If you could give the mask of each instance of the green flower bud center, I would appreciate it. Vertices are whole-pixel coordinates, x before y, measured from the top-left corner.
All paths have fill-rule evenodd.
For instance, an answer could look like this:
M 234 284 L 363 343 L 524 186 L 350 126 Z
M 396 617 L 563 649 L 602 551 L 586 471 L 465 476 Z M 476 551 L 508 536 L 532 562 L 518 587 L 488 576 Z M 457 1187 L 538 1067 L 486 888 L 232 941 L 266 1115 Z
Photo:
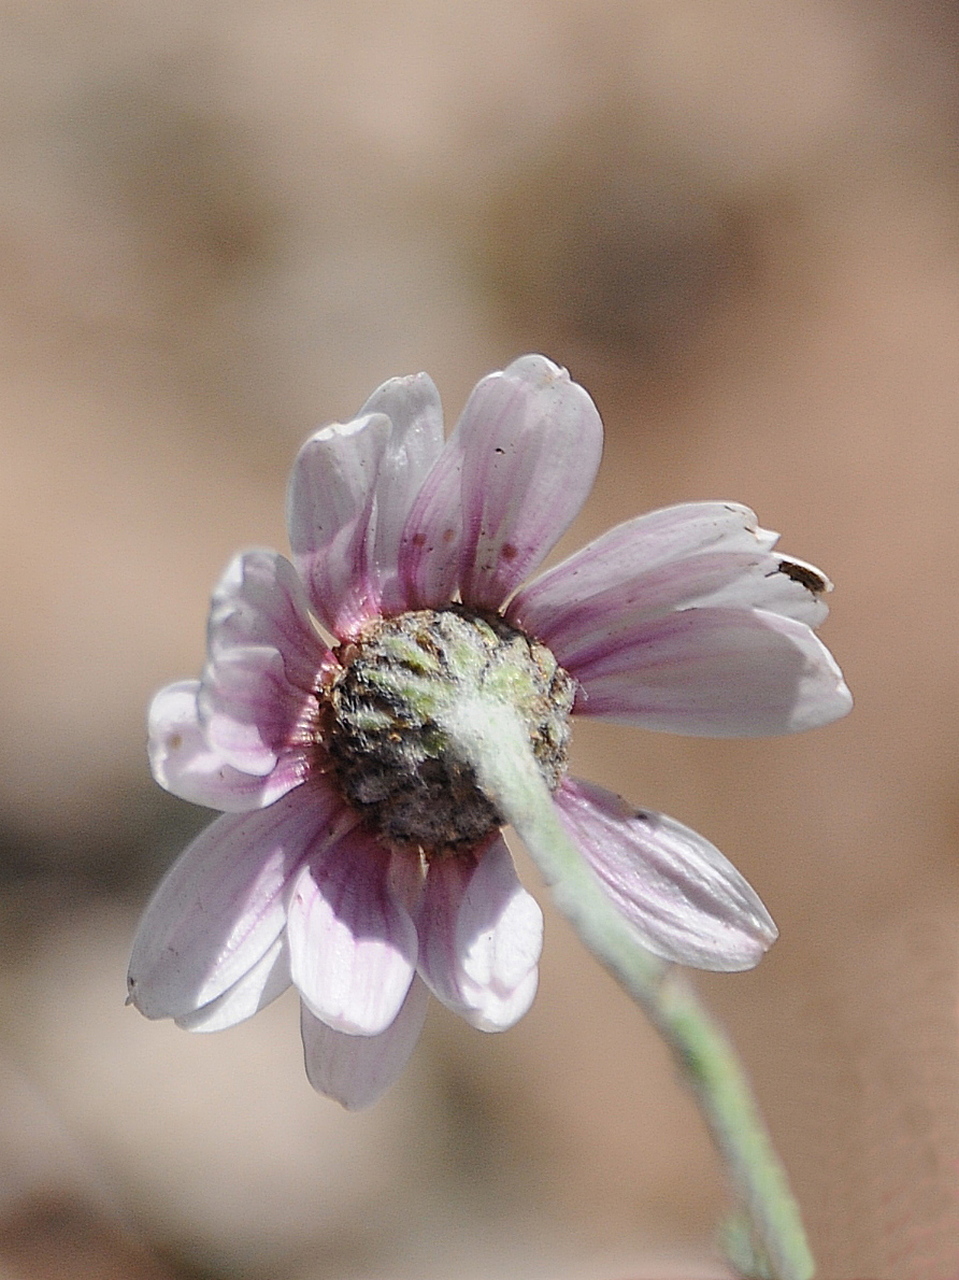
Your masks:
M 550 789 L 556 789 L 566 770 L 574 683 L 548 649 L 492 614 L 481 614 L 454 604 L 444 609 L 416 611 L 372 624 L 357 641 L 342 646 L 338 654 L 343 668 L 330 689 L 331 724 L 326 741 L 345 798 L 361 813 L 367 826 L 392 848 L 414 848 L 432 856 L 461 852 L 478 844 L 504 823 L 504 818 L 477 786 L 475 774 L 444 725 L 444 710 L 458 700 L 491 700 L 511 706 L 528 732 L 530 747 Z

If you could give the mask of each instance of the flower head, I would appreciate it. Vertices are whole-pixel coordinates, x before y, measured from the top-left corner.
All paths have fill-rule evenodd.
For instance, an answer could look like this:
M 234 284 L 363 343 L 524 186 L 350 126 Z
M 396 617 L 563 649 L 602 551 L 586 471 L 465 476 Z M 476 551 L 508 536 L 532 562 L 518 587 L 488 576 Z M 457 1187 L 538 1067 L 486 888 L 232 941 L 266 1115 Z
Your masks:
M 812 629 L 825 615 L 826 578 L 810 566 L 780 555 L 749 509 L 723 501 L 677 506 L 621 524 L 561 564 L 523 586 L 577 514 L 593 483 L 602 447 L 602 423 L 587 393 L 542 356 L 527 356 L 479 382 L 445 444 L 439 396 L 425 373 L 384 383 L 350 422 L 323 428 L 302 447 L 290 479 L 288 516 L 293 563 L 268 549 L 243 552 L 229 565 L 212 598 L 206 667 L 200 680 L 175 684 L 157 694 L 150 711 L 151 764 L 160 784 L 185 799 L 225 812 L 187 848 L 160 886 L 141 921 L 130 966 L 130 998 L 148 1017 L 171 1017 L 190 1030 L 216 1030 L 248 1018 L 292 983 L 299 990 L 308 1075 L 316 1088 L 354 1108 L 372 1102 L 400 1073 L 420 1032 L 429 991 L 479 1029 L 502 1031 L 522 1016 L 534 997 L 542 938 L 542 912 L 517 879 L 500 827 L 511 821 L 526 839 L 523 806 L 542 796 L 561 839 L 570 838 L 639 944 L 667 960 L 718 970 L 749 969 L 775 938 L 776 929 L 758 897 L 717 849 L 689 829 L 566 774 L 570 713 L 617 720 L 648 729 L 721 736 L 777 734 L 826 724 L 851 706 L 840 672 Z

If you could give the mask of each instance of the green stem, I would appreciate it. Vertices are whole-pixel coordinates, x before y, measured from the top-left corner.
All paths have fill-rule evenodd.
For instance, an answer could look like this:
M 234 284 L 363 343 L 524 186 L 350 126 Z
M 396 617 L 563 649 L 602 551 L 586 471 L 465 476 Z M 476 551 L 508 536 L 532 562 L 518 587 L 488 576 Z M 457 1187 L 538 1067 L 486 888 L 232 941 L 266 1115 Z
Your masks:
M 618 913 L 561 824 L 529 746 L 529 738 L 509 706 L 482 698 L 465 698 L 448 707 L 443 723 L 475 770 L 480 785 L 517 831 L 553 892 L 556 903 L 588 947 L 647 1014 L 669 1046 L 684 1077 L 695 1094 L 715 1144 L 727 1166 L 748 1231 L 737 1243 L 735 1263 L 750 1280 L 810 1280 L 816 1270 L 796 1203 L 753 1096 L 744 1071 L 728 1038 L 700 1003 L 686 977 L 641 946 L 633 930 Z

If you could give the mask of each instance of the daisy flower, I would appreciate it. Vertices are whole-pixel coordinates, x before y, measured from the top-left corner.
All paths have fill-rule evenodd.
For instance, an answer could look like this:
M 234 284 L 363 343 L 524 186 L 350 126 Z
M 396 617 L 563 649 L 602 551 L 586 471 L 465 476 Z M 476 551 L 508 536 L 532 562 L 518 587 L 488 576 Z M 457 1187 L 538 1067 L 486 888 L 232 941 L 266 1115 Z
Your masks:
M 150 709 L 150 760 L 156 781 L 180 798 L 224 811 L 175 862 L 145 911 L 133 948 L 129 998 L 149 1018 L 172 1017 L 183 1028 L 208 1032 L 241 1022 L 293 984 L 299 995 L 307 1071 L 314 1088 L 352 1108 L 370 1104 L 401 1073 L 422 1027 L 429 993 L 481 1030 L 504 1030 L 524 1015 L 534 996 L 543 934 L 540 908 L 518 880 L 500 829 L 511 822 L 526 839 L 525 804 L 543 796 L 558 839 L 569 840 L 640 946 L 668 961 L 727 972 L 752 967 L 776 937 L 775 926 L 754 891 L 715 847 L 686 827 L 567 774 L 570 717 L 579 714 L 688 735 L 735 736 L 778 734 L 826 724 L 850 709 L 840 671 L 811 629 L 825 617 L 826 578 L 810 565 L 781 556 L 747 507 L 721 501 L 675 506 L 621 524 L 545 574 L 527 581 L 575 517 L 592 487 L 602 450 L 602 422 L 588 394 L 546 358 L 533 354 L 480 381 L 445 444 L 438 390 L 425 374 L 391 380 L 377 389 L 353 420 L 317 431 L 297 456 L 289 487 L 288 515 L 292 560 L 260 548 L 236 556 L 213 593 L 204 674 L 160 691 Z

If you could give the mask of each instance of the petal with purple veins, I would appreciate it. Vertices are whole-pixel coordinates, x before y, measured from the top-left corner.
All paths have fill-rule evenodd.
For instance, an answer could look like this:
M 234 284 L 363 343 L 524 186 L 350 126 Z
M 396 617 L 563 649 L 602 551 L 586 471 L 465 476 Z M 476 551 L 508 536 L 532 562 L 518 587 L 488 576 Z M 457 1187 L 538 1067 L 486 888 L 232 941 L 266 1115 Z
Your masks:
M 229 647 L 211 655 L 204 670 L 197 696 L 199 720 L 207 744 L 227 763 L 245 773 L 266 776 L 276 768 L 281 755 L 304 745 L 316 705 L 314 696 L 289 681 L 282 654 L 275 648 L 264 646 Z
M 652 616 L 727 585 L 758 565 L 771 569 L 774 565 L 764 559 L 779 537 L 759 527 L 755 513 L 741 504 L 710 502 L 678 505 L 649 513 L 618 525 L 519 591 L 506 613 L 509 620 L 533 634 L 557 651 L 573 648 L 581 631 L 613 623 L 616 611 L 625 608 Z M 757 598 L 750 606 L 768 608 Z
M 408 599 L 423 608 L 448 602 L 457 592 L 471 606 L 496 609 L 538 565 L 578 513 L 593 484 L 602 449 L 602 424 L 591 398 L 565 371 L 541 356 L 526 356 L 480 382 L 472 393 L 455 430 L 422 490 L 404 530 L 401 566 L 408 585 Z
M 273 769 L 265 775 L 254 775 L 237 770 L 207 744 L 198 720 L 197 697 L 199 681 L 185 681 L 166 687 L 153 698 L 149 714 L 149 757 L 154 778 L 165 789 L 187 801 L 227 812 L 244 812 L 268 806 L 305 780 L 310 763 L 302 750 L 293 749 L 280 754 Z
M 435 859 L 430 865 L 418 918 L 420 941 L 419 971 L 437 998 L 472 1024 L 486 1031 L 505 1030 L 526 1012 L 536 991 L 536 970 L 542 946 L 543 918 L 538 904 L 519 883 L 506 842 L 497 833 L 482 851 L 468 858 L 452 857 Z
M 619 797 L 593 784 L 567 778 L 553 796 L 561 819 L 619 911 L 637 931 L 646 948 L 671 961 L 717 971 L 739 971 L 753 967 L 776 938 L 776 928 L 757 895 L 734 867 L 712 844 L 688 828 L 663 815 L 637 810 Z
M 789 733 L 824 725 L 848 713 L 852 699 L 833 658 L 807 625 L 784 616 L 760 610 L 705 608 L 690 608 L 637 626 L 630 634 L 618 636 L 577 657 L 566 667 L 582 686 L 574 710 L 578 714 L 610 719 L 644 728 L 684 734 L 720 737 L 761 736 Z
M 402 1006 L 389 1027 L 375 1036 L 351 1035 L 335 1030 L 313 1016 L 305 1002 L 301 1002 L 301 1030 L 307 1075 L 315 1091 L 339 1101 L 347 1109 L 358 1110 L 371 1105 L 393 1084 L 405 1068 L 422 1030 L 429 998 L 425 985 L 415 976 Z
M 409 988 L 417 958 L 417 935 L 411 916 L 397 900 L 389 885 L 389 853 L 361 828 L 355 828 L 300 870 L 291 888 L 288 911 L 288 933 L 293 981 L 312 1014 L 338 1031 L 365 1036 L 378 1035 L 393 1022 Z
M 391 379 L 376 390 L 360 411 L 358 417 L 384 413 L 390 420 L 391 428 L 376 488 L 376 524 L 372 555 L 372 568 L 380 611 L 388 614 L 400 613 L 408 607 L 406 590 L 399 576 L 399 560 L 402 532 L 417 494 L 443 449 L 443 418 L 439 394 L 429 375 L 421 374 Z
M 314 434 L 300 449 L 290 479 L 288 494 L 288 522 L 293 561 L 306 586 L 310 606 L 322 625 L 340 639 L 350 635 L 377 614 L 377 591 L 372 561 L 375 538 L 377 484 L 391 432 L 390 420 L 383 414 L 374 413 L 345 424 L 333 424 Z
M 149 1018 L 183 1017 L 211 1003 L 251 971 L 275 943 L 286 923 L 286 900 L 289 884 L 306 857 L 340 833 L 345 816 L 339 796 L 319 780 L 311 780 L 266 809 L 222 816 L 196 838 L 167 873 L 144 912 L 135 939 L 128 978 L 131 1001 Z
M 251 647 L 276 649 L 281 655 L 287 680 L 306 693 L 315 688 L 319 672 L 334 660 L 312 624 L 304 588 L 292 564 L 282 556 L 267 549 L 253 549 L 237 555 L 227 568 L 213 593 L 208 630 L 208 647 L 211 655 L 220 656 L 231 650 Z
M 829 612 L 820 595 L 832 586 L 810 567 L 763 552 L 720 552 L 702 553 L 652 568 L 565 609 L 525 610 L 521 604 L 510 610 L 510 620 L 549 645 L 560 663 L 570 671 L 589 661 L 591 656 L 614 647 L 648 623 L 682 610 L 698 608 L 762 609 L 817 626 Z M 803 580 L 788 573 L 803 574 Z
M 823 595 L 833 588 L 826 576 L 811 565 L 757 549 L 747 553 L 740 550 L 708 550 L 648 567 L 637 557 L 632 573 L 591 591 L 578 574 L 568 600 L 563 600 L 556 580 L 538 595 L 538 582 L 521 591 L 506 613 L 509 621 L 550 646 L 561 665 L 571 669 L 598 650 L 610 647 L 645 623 L 683 609 L 706 608 L 765 609 L 816 628 L 829 612 Z

